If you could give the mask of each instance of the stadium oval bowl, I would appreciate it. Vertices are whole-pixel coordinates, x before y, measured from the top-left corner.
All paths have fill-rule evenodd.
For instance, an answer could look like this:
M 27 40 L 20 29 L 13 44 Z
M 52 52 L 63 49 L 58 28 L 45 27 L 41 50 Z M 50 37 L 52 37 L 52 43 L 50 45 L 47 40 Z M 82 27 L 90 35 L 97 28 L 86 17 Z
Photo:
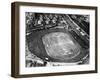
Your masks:
M 70 31 L 68 31 L 65 29 L 53 28 L 55 29 L 49 29 L 37 31 L 33 31 L 33 33 L 27 37 L 28 47 L 30 52 L 34 54 L 38 57 L 42 59 L 43 61 L 54 62 L 62 62 L 71 63 L 80 62 L 83 58 L 87 56 L 89 52 L 89 50 L 87 49 L 82 48 L 77 41 L 73 38 L 69 32 Z M 51 39 L 51 43 L 50 42 L 50 38 L 54 38 L 52 36 L 57 33 L 64 34 L 68 36 L 70 42 L 71 40 L 73 43 L 73 45 L 64 43 L 62 44 L 66 44 L 65 46 L 68 45 L 67 47 L 67 51 L 66 55 L 64 49 L 63 51 L 61 46 L 63 46 L 63 45 L 59 45 L 58 46 L 59 42 L 56 42 L 58 43 L 52 41 Z M 56 45 L 57 46 L 54 46 L 55 44 L 56 43 Z M 55 40 L 57 40 L 56 37 Z M 51 44 L 52 42 L 53 42 L 53 44 Z M 69 49 L 68 47 L 69 46 Z

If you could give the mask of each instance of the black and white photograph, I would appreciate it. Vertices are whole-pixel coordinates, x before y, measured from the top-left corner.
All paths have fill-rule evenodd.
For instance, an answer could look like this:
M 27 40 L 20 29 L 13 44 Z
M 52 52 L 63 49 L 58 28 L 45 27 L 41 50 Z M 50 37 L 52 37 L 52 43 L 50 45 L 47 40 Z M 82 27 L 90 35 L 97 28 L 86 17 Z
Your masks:
M 90 35 L 89 31 L 90 25 L 90 15 L 72 14 L 65 14 L 47 13 L 39 13 L 29 12 L 25 12 L 25 18 L 26 32 L 25 36 L 26 34 L 25 51 L 26 49 L 25 56 L 25 61 L 26 67 L 38 67 L 61 66 L 66 66 L 71 65 L 69 66 L 80 65 L 88 65 L 89 63 L 90 50 L 89 46 L 90 40 L 89 35 Z
M 12 76 L 17 77 L 31 77 L 46 76 L 65 75 L 74 74 L 93 73 L 97 73 L 97 7 L 89 6 L 68 5 L 48 4 L 36 3 L 32 3 L 16 2 L 12 4 Z

